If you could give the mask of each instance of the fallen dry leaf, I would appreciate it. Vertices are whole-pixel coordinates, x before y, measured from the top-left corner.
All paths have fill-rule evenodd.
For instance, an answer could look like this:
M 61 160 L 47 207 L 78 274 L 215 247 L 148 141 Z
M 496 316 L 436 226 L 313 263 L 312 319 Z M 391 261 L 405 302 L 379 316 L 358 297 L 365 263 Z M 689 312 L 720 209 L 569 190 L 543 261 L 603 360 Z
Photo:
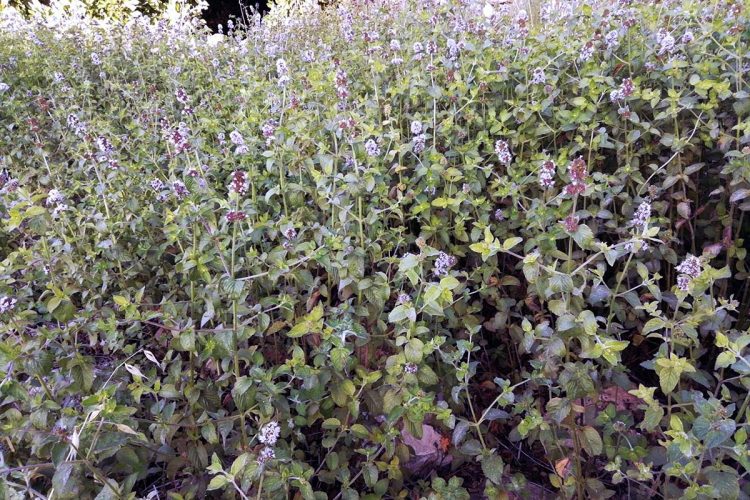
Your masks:
M 570 458 L 566 457 L 559 460 L 555 463 L 555 470 L 558 476 L 564 479 L 570 474 L 571 468 L 571 462 Z
M 412 435 L 404 428 L 402 432 L 402 442 L 412 448 L 414 454 L 404 466 L 409 472 L 414 473 L 430 468 L 447 464 L 451 462 L 452 457 L 445 454 L 446 447 L 443 436 L 430 425 L 422 424 L 422 437 L 418 439 Z

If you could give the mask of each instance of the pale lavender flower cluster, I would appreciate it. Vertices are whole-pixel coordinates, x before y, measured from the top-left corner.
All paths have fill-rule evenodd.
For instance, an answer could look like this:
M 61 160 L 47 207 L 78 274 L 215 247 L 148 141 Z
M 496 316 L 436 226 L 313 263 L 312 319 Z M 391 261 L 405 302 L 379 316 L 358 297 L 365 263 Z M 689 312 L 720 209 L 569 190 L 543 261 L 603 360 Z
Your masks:
M 507 142 L 503 140 L 497 140 L 495 144 L 495 152 L 501 164 L 505 165 L 509 165 L 512 160 L 512 155 L 509 146 Z
M 186 90 L 183 88 L 179 88 L 175 90 L 175 97 L 179 103 L 184 105 L 188 104 L 189 101 L 189 97 Z
M 275 139 L 275 133 L 279 123 L 274 120 L 267 120 L 261 127 L 261 132 L 263 136 L 266 140 L 266 145 L 270 145 Z
M 434 265 L 434 271 L 435 276 L 442 276 L 447 275 L 449 270 L 457 263 L 457 258 L 444 252 L 440 252 L 436 261 Z
M 448 58 L 451 60 L 455 60 L 459 57 L 462 46 L 461 42 L 456 42 L 454 39 L 450 38 L 446 41 L 448 49 Z
M 67 123 L 68 127 L 72 130 L 75 135 L 81 138 L 86 134 L 87 128 L 85 124 L 80 121 L 76 115 L 71 113 L 67 118 Z
M 398 294 L 397 303 L 399 305 L 408 304 L 412 302 L 411 296 L 406 293 L 402 292 Z
M 175 90 L 175 97 L 179 103 L 183 105 L 183 113 L 187 115 L 193 114 L 194 110 L 189 104 L 190 98 L 187 92 L 184 88 L 179 88 Z
M 353 17 L 350 11 L 340 7 L 339 12 L 341 19 L 341 32 L 344 39 L 347 43 L 351 43 L 354 39 L 353 21 Z
M 272 447 L 266 446 L 259 452 L 258 456 L 257 461 L 259 465 L 263 465 L 270 460 L 275 459 L 275 452 Z
M 101 135 L 96 138 L 96 146 L 99 150 L 99 155 L 97 158 L 98 161 L 102 162 L 108 162 L 110 168 L 115 169 L 119 168 L 119 166 L 113 157 L 111 156 L 115 149 L 111 142 L 107 138 Z
M 545 160 L 540 169 L 539 178 L 539 182 L 542 187 L 546 189 L 553 187 L 555 183 L 556 165 L 554 161 L 550 160 Z
M 366 141 L 365 146 L 366 151 L 368 156 L 372 157 L 376 157 L 381 154 L 381 150 L 379 146 L 375 140 L 371 138 Z
M 3 314 L 9 312 L 14 309 L 17 303 L 17 299 L 6 296 L 2 296 L 4 297 L 0 297 L 0 314 Z
M 393 55 L 391 62 L 392 65 L 397 66 L 402 64 L 404 60 L 400 55 L 401 49 L 401 45 L 399 40 L 395 39 L 390 41 L 389 47 Z
M 340 101 L 346 100 L 349 95 L 348 84 L 348 75 L 342 68 L 338 68 L 335 75 L 335 86 L 338 97 Z
M 613 30 L 606 34 L 604 38 L 605 44 L 608 50 L 613 50 L 617 48 L 620 44 L 619 37 L 619 33 L 617 30 Z
M 629 225 L 639 228 L 645 228 L 649 221 L 651 214 L 652 210 L 652 206 L 649 199 L 647 199 L 640 203 L 631 220 Z
M 546 76 L 543 68 L 538 67 L 533 70 L 531 82 L 532 85 L 542 84 L 546 83 Z
M 426 135 L 423 131 L 424 129 L 422 123 L 419 121 L 413 121 L 410 128 L 413 135 L 413 151 L 415 154 L 419 154 L 424 151 L 425 147 Z
M 242 135 L 239 131 L 235 129 L 229 135 L 230 141 L 236 146 L 235 151 L 235 155 L 240 155 L 245 154 L 250 151 L 248 147 L 245 143 L 244 139 Z
M 672 53 L 675 49 L 675 40 L 673 36 L 664 30 L 660 30 L 656 36 L 657 43 L 660 45 L 658 55 L 661 56 L 667 53 Z
M 55 189 L 51 189 L 48 194 L 45 204 L 49 207 L 54 206 L 52 213 L 52 217 L 55 218 L 59 217 L 60 214 L 65 211 L 69 208 L 65 201 L 65 197 L 59 190 Z
M 167 137 L 169 141 L 175 149 L 175 155 L 190 150 L 189 136 L 190 138 L 190 130 L 185 122 L 180 122 L 178 125 L 170 130 Z
M 112 153 L 114 149 L 111 143 L 106 136 L 98 136 L 95 141 L 96 145 L 100 152 L 104 155 L 108 155 Z
M 590 60 L 593 55 L 595 51 L 595 47 L 593 41 L 588 41 L 581 49 L 579 55 L 579 60 L 583 62 Z
M 702 265 L 699 258 L 690 254 L 688 254 L 680 265 L 675 268 L 681 274 L 678 278 L 677 282 L 678 288 L 686 292 L 692 279 L 698 277 L 702 271 Z
M 414 52 L 413 59 L 416 61 L 420 61 L 424 58 L 425 54 L 424 49 L 425 51 L 423 44 L 420 42 L 415 42 L 412 47 L 412 51 Z
M 150 185 L 153 190 L 158 192 L 163 190 L 164 188 L 164 184 L 160 179 L 156 178 L 150 181 Z
M 258 438 L 259 442 L 268 446 L 274 446 L 276 443 L 280 434 L 281 429 L 278 423 L 273 420 L 265 425 L 261 428 L 258 434 Z
M 416 374 L 418 370 L 418 366 L 415 364 L 410 362 L 405 364 L 404 368 L 404 372 L 407 374 Z
M 587 185 L 586 183 L 588 176 L 586 162 L 581 155 L 569 163 L 568 170 L 570 176 L 571 182 L 567 185 L 565 190 L 568 195 L 577 195 L 585 191 Z
M 633 81 L 629 78 L 625 78 L 618 89 L 614 90 L 610 93 L 610 100 L 613 102 L 624 100 L 626 98 L 632 96 L 635 90 L 635 86 Z
M 46 206 L 51 206 L 60 203 L 64 201 L 64 196 L 59 190 L 55 189 L 51 189 L 48 193 L 47 198 L 45 202 Z
M 266 445 L 260 452 L 258 458 L 258 462 L 261 466 L 275 457 L 275 452 L 273 448 L 279 438 L 281 429 L 278 423 L 272 420 L 260 429 L 257 436 L 260 443 Z
M 230 176 L 230 182 L 228 188 L 230 192 L 239 195 L 245 195 L 249 188 L 249 181 L 246 172 L 242 171 L 234 171 Z
M 278 81 L 278 85 L 281 87 L 285 87 L 289 83 L 290 79 L 288 67 L 284 59 L 280 57 L 276 62 Z
M 186 186 L 183 182 L 178 180 L 179 181 L 174 181 L 172 186 L 175 196 L 180 200 L 188 196 L 189 195 L 189 191 Z
M 681 38 L 681 42 L 686 45 L 693 42 L 694 40 L 694 35 L 691 30 L 690 32 L 689 30 L 683 34 Z

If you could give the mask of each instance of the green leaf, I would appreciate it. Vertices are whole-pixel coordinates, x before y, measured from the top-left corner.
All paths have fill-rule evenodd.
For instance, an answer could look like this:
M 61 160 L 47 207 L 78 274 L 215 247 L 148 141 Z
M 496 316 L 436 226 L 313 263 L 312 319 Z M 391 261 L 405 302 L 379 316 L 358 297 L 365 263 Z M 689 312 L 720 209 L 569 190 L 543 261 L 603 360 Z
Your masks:
M 229 484 L 229 480 L 223 475 L 217 475 L 212 478 L 208 485 L 207 490 L 215 490 L 220 489 L 224 487 Z
M 347 405 L 349 398 L 355 394 L 356 388 L 351 380 L 346 379 L 338 383 L 331 385 L 331 395 L 333 400 L 339 407 L 343 407 Z
M 331 362 L 335 370 L 339 371 L 343 371 L 346 364 L 351 354 L 349 349 L 344 348 L 340 347 L 338 348 L 333 348 L 330 353 Z
M 114 302 L 119 306 L 123 308 L 127 307 L 131 303 L 129 299 L 126 297 L 118 295 L 114 295 L 113 298 Z
M 230 469 L 230 474 L 236 477 L 240 475 L 244 470 L 246 466 L 250 463 L 251 457 L 249 453 L 243 453 L 236 458 L 233 462 Z
M 405 319 L 409 319 L 412 323 L 416 321 L 416 311 L 414 307 L 410 304 L 400 304 L 393 309 L 389 314 L 388 319 L 390 323 L 397 323 Z
M 316 333 L 321 331 L 323 327 L 323 316 L 324 312 L 322 304 L 319 304 L 309 313 L 288 332 L 286 336 L 293 338 L 298 338 L 311 333 Z
M 642 330 L 642 335 L 645 335 L 650 332 L 662 329 L 665 325 L 665 321 L 661 318 L 652 318 L 645 324 Z
M 724 351 L 718 355 L 715 364 L 715 369 L 725 368 L 734 364 L 737 358 L 732 352 L 728 351 Z
M 677 357 L 673 352 L 669 358 L 663 358 L 657 359 L 654 366 L 659 378 L 661 389 L 666 394 L 672 392 L 679 382 L 682 373 L 689 372 L 695 372 L 695 368 L 686 359 Z
M 505 240 L 502 245 L 502 249 L 505 251 L 508 251 L 523 241 L 523 238 L 519 237 L 512 237 Z
M 339 429 L 341 426 L 341 422 L 339 419 L 335 418 L 327 418 L 322 424 L 322 428 L 327 429 Z
M 644 415 L 644 418 L 640 425 L 640 428 L 648 432 L 652 431 L 658 427 L 664 415 L 664 410 L 661 406 L 657 405 L 652 405 L 647 408 Z
M 409 253 L 402 257 L 401 259 L 398 270 L 400 273 L 404 273 L 409 270 L 417 266 L 420 261 L 419 256 L 414 254 Z
M 419 363 L 422 361 L 424 344 L 422 341 L 417 338 L 412 338 L 404 347 L 404 353 L 407 361 L 414 363 Z
M 587 426 L 582 429 L 581 435 L 581 444 L 590 456 L 595 456 L 601 454 L 603 450 L 603 443 L 598 431 L 593 427 Z
M 714 422 L 710 425 L 710 429 L 704 439 L 704 443 L 707 449 L 712 449 L 718 447 L 730 438 L 734 433 L 736 429 L 736 421 L 729 419 L 724 419 Z
M 481 464 L 482 470 L 486 478 L 496 485 L 501 485 L 502 481 L 504 465 L 502 458 L 499 455 L 494 454 L 490 455 L 485 455 L 482 459 Z
M 58 466 L 52 478 L 52 485 L 55 491 L 55 498 L 63 500 L 78 500 L 84 493 L 83 476 L 83 465 L 78 463 L 64 462 Z

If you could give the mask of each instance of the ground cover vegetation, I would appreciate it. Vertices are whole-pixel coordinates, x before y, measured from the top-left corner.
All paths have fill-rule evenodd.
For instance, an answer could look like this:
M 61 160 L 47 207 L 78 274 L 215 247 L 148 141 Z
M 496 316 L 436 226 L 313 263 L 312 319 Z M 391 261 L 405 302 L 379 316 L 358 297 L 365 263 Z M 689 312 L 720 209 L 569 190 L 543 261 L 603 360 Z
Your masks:
M 749 308 L 750 104 L 748 97 L 748 13 L 743 1 L 570 1 L 530 10 L 471 0 L 344 0 L 332 6 L 277 4 L 268 15 L 210 33 L 187 8 L 168 18 L 91 19 L 72 2 L 24 17 L 6 6 L 0 15 L 0 495 L 6 498 L 480 498 L 745 498 L 748 491 Z

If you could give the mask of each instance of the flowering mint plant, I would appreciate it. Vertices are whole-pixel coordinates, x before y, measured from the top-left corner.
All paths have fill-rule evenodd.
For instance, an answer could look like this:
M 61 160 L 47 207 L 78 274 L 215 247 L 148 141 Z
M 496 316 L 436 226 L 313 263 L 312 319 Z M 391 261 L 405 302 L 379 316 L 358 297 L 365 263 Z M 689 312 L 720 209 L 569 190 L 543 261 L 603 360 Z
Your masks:
M 747 495 L 750 362 L 750 275 L 747 251 L 750 226 L 749 9 L 737 0 L 664 2 L 579 0 L 511 5 L 482 0 L 399 1 L 277 2 L 265 16 L 253 11 L 211 34 L 193 10 L 179 2 L 166 16 L 91 19 L 89 3 L 66 0 L 35 6 L 29 16 L 4 5 L 0 11 L 0 497 L 19 498 L 457 498 L 743 498 Z

